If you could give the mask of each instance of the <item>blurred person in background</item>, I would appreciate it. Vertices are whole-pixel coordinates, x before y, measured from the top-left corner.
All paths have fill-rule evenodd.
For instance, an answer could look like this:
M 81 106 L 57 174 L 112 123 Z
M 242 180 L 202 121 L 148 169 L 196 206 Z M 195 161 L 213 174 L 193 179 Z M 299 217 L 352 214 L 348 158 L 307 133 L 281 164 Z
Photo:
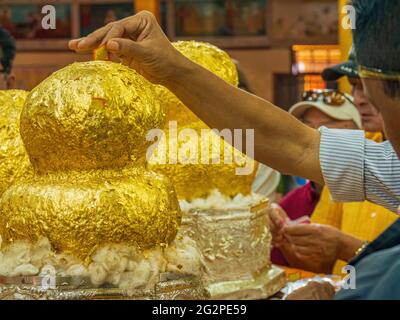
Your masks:
M 332 269 L 332 260 L 328 266 L 325 259 L 322 259 L 322 256 L 312 257 L 301 255 L 303 248 L 300 248 L 300 253 L 295 249 L 299 249 L 287 240 L 282 229 L 293 221 L 306 217 L 311 217 L 320 200 L 323 187 L 316 183 L 309 181 L 307 184 L 294 190 L 288 194 L 280 201 L 279 205 L 274 205 L 271 214 L 271 229 L 274 247 L 272 251 L 271 259 L 273 263 L 280 265 L 295 267 L 315 272 L 322 272 L 329 273 Z M 294 105 L 289 112 L 304 123 L 312 128 L 317 129 L 322 126 L 338 129 L 361 129 L 361 119 L 359 114 L 352 102 L 351 97 L 334 90 L 313 90 L 303 93 L 303 101 Z M 352 239 L 343 234 L 342 238 L 338 229 L 335 235 L 344 242 L 353 243 Z M 362 241 L 356 241 L 354 252 L 362 245 Z M 318 245 L 322 238 L 320 239 L 313 239 Z M 335 245 L 339 246 L 339 242 L 335 241 Z M 325 233 L 332 229 L 326 228 Z
M 314 210 L 308 209 L 312 213 L 311 218 L 312 223 L 309 227 L 304 225 L 292 226 L 286 230 L 289 234 L 288 238 L 292 239 L 293 243 L 283 242 L 282 250 L 274 249 L 273 253 L 276 263 L 318 272 L 333 273 L 342 276 L 342 269 L 348 261 L 363 244 L 374 240 L 393 223 L 399 217 L 391 211 L 367 201 L 360 203 L 336 203 L 332 201 L 328 188 L 324 187 L 321 193 L 317 187 L 306 193 L 304 199 L 299 203 L 305 203 L 307 198 L 309 203 L 315 204 Z M 354 104 L 360 114 L 363 128 L 366 132 L 366 137 L 380 143 L 384 140 L 383 125 L 383 120 L 379 112 L 363 91 L 363 86 L 358 74 L 358 68 L 352 48 L 347 62 L 325 69 L 322 74 L 324 80 L 328 82 L 335 81 L 346 75 L 352 87 L 353 99 Z M 281 208 L 275 206 L 272 216 L 274 231 L 280 230 L 279 225 L 287 219 L 294 220 L 308 214 L 294 200 L 293 195 L 289 195 L 281 204 Z M 341 248 L 347 242 L 347 251 Z M 303 190 L 299 189 L 292 194 L 298 194 Z M 281 239 L 282 235 L 278 232 L 276 238 Z M 309 182 L 309 186 L 315 186 L 314 182 Z M 343 251 L 348 253 L 346 257 Z M 317 204 L 314 203 L 318 197 Z M 303 244 L 307 240 L 307 245 Z
M 399 112 L 400 82 L 400 66 L 398 56 L 399 34 L 392 30 L 399 30 L 400 26 L 398 18 L 400 10 L 400 0 L 373 0 L 367 1 L 353 0 L 357 15 L 356 19 L 357 23 L 353 35 L 358 66 L 357 71 L 346 75 L 353 86 L 353 90 L 360 93 L 359 107 L 361 113 L 365 115 L 362 120 L 369 126 L 371 131 L 376 131 L 378 122 L 369 121 L 372 112 L 381 113 L 384 120 L 385 135 L 393 144 L 399 156 L 398 116 Z M 384 299 L 400 299 L 399 283 L 400 259 L 400 220 L 398 219 L 376 239 L 362 250 L 350 263 L 356 275 L 356 287 L 352 290 L 341 290 L 336 295 L 327 289 L 327 284 L 321 285 L 314 282 L 295 292 L 289 298 L 293 300 L 306 299 L 329 299 L 333 297 L 337 300 Z M 393 168 L 388 167 L 380 174 L 400 182 L 400 177 Z M 390 159 L 390 154 L 382 153 L 380 159 Z M 368 112 L 368 106 L 374 105 L 377 110 Z M 328 70 L 326 75 L 328 79 L 332 70 Z M 388 35 L 382 38 L 382 34 Z M 391 158 L 395 161 L 399 158 Z
M 367 137 L 372 138 L 376 141 L 379 142 L 383 140 L 383 132 L 384 132 L 382 115 L 364 92 L 364 87 L 358 73 L 358 67 L 354 50 L 354 48 L 351 48 L 349 55 L 348 61 L 325 69 L 322 73 L 322 78 L 327 82 L 335 82 L 343 77 L 347 78 L 352 87 L 352 91 L 353 101 L 361 116 L 363 129 L 367 132 Z M 382 138 L 373 138 L 376 133 L 380 134 Z
M 0 62 L 2 67 L 1 72 L 3 76 L 1 77 L 0 82 L 0 89 L 14 89 L 16 84 L 15 83 L 15 76 L 12 72 L 13 67 L 13 63 L 16 55 L 16 44 L 15 40 L 8 31 L 0 27 Z

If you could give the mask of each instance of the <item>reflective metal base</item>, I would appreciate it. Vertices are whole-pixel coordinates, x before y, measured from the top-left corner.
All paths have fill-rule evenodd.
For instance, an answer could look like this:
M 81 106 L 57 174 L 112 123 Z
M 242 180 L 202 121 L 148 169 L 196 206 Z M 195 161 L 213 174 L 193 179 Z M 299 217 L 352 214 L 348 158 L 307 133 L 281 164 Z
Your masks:
M 207 288 L 212 299 L 226 299 L 249 300 L 267 299 L 277 293 L 285 286 L 287 281 L 285 271 L 275 266 L 272 266 L 271 268 L 262 272 L 257 276 L 253 278 L 221 282 L 209 284 Z
M 155 285 L 154 289 L 123 289 L 105 286 L 98 288 L 94 288 L 91 284 L 89 278 L 77 277 L 57 277 L 53 283 L 48 279 L 40 277 L 14 277 L 12 278 L 0 277 L 0 300 L 95 300 L 102 300 L 106 299 L 121 300 L 201 300 L 209 298 L 208 292 L 204 287 L 201 279 L 194 277 L 165 273 L 160 276 L 160 282 Z
M 205 287 L 199 278 L 165 273 L 161 276 L 160 282 L 155 285 L 154 289 L 145 290 L 135 289 L 122 289 L 111 287 L 92 288 L 89 278 L 75 277 L 67 277 L 63 278 L 57 277 L 53 288 L 47 287 L 52 284 L 47 279 L 40 277 L 14 277 L 12 278 L 0 277 L 0 300 L 13 300 L 17 299 L 28 300 L 100 300 L 104 299 L 125 300 L 193 300 L 216 299 L 240 299 L 244 300 L 261 299 L 266 299 L 272 296 L 281 290 L 286 285 L 286 276 L 284 271 L 273 265 L 272 268 L 261 273 L 257 276 L 251 279 L 245 279 L 221 282 L 210 284 Z

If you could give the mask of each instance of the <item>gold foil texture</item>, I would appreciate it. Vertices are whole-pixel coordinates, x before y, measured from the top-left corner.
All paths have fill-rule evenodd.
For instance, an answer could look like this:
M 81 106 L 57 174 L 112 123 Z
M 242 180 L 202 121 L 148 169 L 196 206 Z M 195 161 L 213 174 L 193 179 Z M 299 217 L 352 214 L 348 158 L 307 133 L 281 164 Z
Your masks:
M 219 189 L 222 194 L 229 196 L 234 196 L 240 193 L 246 195 L 251 192 L 251 187 L 257 168 L 257 163 L 246 157 L 220 138 L 221 152 L 214 149 L 210 154 L 210 164 L 204 164 L 200 161 L 193 163 L 180 163 L 176 164 L 162 163 L 153 156 L 149 162 L 149 167 L 153 170 L 167 175 L 174 183 L 179 199 L 191 200 L 197 198 L 206 197 L 215 189 Z M 234 86 L 238 86 L 238 73 L 235 65 L 227 53 L 210 44 L 191 41 L 181 41 L 174 43 L 175 48 L 188 58 L 199 64 Z M 169 136 L 168 130 L 170 121 L 176 121 L 178 126 L 178 135 L 185 129 L 192 129 L 196 130 L 200 138 L 202 129 L 210 128 L 194 114 L 172 93 L 162 86 L 158 86 L 156 90 L 161 102 L 167 113 L 167 123 L 165 129 L 168 142 Z M 193 140 L 185 143 L 198 145 L 192 145 L 192 149 L 198 149 L 198 157 L 211 147 L 206 144 Z M 252 166 L 254 171 L 248 175 L 236 175 L 236 168 Z M 230 163 L 224 164 L 224 152 L 229 152 L 241 160 Z M 164 152 L 170 145 L 164 146 L 160 145 L 155 153 Z M 217 164 L 211 164 L 216 157 L 222 160 Z M 180 141 L 177 146 L 181 147 L 184 143 Z
M 154 86 L 133 70 L 116 63 L 100 61 L 73 64 L 53 74 L 33 90 L 27 98 L 21 116 L 21 135 L 36 173 L 34 177 L 15 184 L 5 191 L 0 201 L 0 233 L 7 243 L 18 239 L 36 241 L 42 236 L 47 237 L 56 250 L 73 254 L 84 259 L 100 245 L 108 243 L 134 243 L 143 248 L 149 248 L 159 244 L 167 244 L 174 239 L 181 220 L 181 213 L 175 191 L 167 178 L 156 173 L 146 171 L 144 164 L 147 147 L 152 143 L 145 140 L 148 130 L 164 126 L 165 115 L 154 90 Z
M 164 174 L 170 178 L 180 199 L 192 200 L 199 198 L 206 198 L 212 190 L 217 189 L 224 195 L 232 197 L 240 193 L 246 195 L 251 193 L 251 187 L 256 169 L 257 164 L 227 143 L 209 128 L 205 128 L 201 122 L 194 122 L 189 125 L 179 127 L 176 138 L 171 139 L 170 135 L 174 132 L 166 130 L 166 133 L 164 142 L 160 142 L 148 165 L 149 169 Z M 163 163 L 165 156 L 170 154 L 170 149 L 177 151 L 177 164 L 167 164 Z M 178 138 L 179 133 L 183 133 L 186 129 L 191 129 L 197 136 L 197 140 L 190 140 L 190 135 L 187 140 Z M 238 175 L 236 170 L 247 166 L 253 169 L 249 175 Z
M 149 172 L 142 168 L 127 168 L 122 170 L 99 170 L 88 172 L 74 172 L 51 174 L 39 176 L 25 182 L 14 185 L 6 191 L 0 201 L 0 233 L 7 242 L 15 240 L 29 240 L 33 243 L 43 236 L 47 237 L 56 250 L 67 253 L 72 253 L 83 260 L 100 245 L 111 243 L 127 243 L 137 244 L 143 248 L 148 248 L 158 244 L 166 244 L 174 240 L 181 218 L 181 213 L 174 189 L 172 185 L 167 178 L 153 172 Z
M 93 52 L 93 60 L 109 61 L 110 59 L 110 53 L 107 51 L 106 46 L 107 45 L 103 45 L 97 49 L 96 48 Z
M 20 115 L 28 92 L 20 90 L 10 90 L 6 91 L 0 91 L 0 195 L 12 184 L 20 180 L 20 179 L 32 176 L 33 170 L 31 165 L 20 135 L 19 128 Z
M 41 173 L 46 172 L 64 170 L 85 170 L 123 167 L 132 161 L 142 161 L 149 144 L 146 140 L 146 135 L 149 129 L 164 127 L 165 114 L 155 94 L 154 86 L 130 68 L 116 63 L 101 61 L 93 61 L 82 63 L 75 63 L 56 72 L 36 87 L 27 98 L 25 106 L 21 115 L 21 135 L 35 170 Z

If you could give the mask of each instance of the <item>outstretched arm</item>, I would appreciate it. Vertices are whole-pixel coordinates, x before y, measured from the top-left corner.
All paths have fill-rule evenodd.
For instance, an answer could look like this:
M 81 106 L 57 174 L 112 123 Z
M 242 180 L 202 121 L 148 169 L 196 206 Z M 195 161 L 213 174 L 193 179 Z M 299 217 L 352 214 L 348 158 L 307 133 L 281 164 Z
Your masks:
M 171 44 L 161 29 L 153 15 L 147 12 L 142 12 L 136 15 L 108 25 L 96 31 L 87 37 L 70 42 L 70 48 L 78 52 L 86 52 L 105 44 L 110 52 L 120 57 L 123 63 L 133 68 L 153 83 L 162 84 L 169 89 L 200 118 L 212 128 L 223 129 L 255 129 L 255 159 L 270 166 L 275 169 L 284 173 L 305 177 L 320 184 L 324 183 L 319 161 L 319 153 L 320 135 L 318 131 L 309 128 L 283 110 L 260 98 L 245 92 L 230 85 L 207 70 L 189 60 L 179 53 Z

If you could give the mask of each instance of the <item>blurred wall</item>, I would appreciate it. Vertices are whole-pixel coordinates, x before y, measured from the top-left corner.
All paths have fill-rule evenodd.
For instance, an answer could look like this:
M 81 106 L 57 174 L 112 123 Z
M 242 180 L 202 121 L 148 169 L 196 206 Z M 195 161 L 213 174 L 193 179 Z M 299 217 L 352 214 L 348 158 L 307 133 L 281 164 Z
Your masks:
M 14 73 L 16 74 L 17 82 L 17 86 L 19 89 L 30 90 L 33 88 L 53 72 L 67 65 L 76 61 L 84 61 L 92 58 L 88 56 L 75 54 L 67 51 L 65 52 L 21 52 L 17 54 L 14 65 Z
M 290 73 L 291 66 L 290 49 L 255 49 L 247 50 L 243 49 L 237 50 L 227 50 L 232 57 L 240 62 L 241 66 L 249 81 L 251 87 L 256 94 L 268 100 L 272 100 L 274 95 L 273 78 L 273 73 Z M 14 68 L 17 78 L 17 84 L 20 89 L 30 90 L 53 72 L 73 62 L 90 60 L 92 56 L 74 54 L 73 52 L 21 52 L 17 55 Z
M 249 81 L 250 86 L 254 93 L 259 96 L 270 101 L 272 101 L 274 97 L 274 76 L 273 78 L 274 73 L 291 73 L 291 51 L 288 49 L 255 49 L 249 50 L 239 49 L 237 50 L 228 50 L 228 52 L 232 58 L 238 60 Z

